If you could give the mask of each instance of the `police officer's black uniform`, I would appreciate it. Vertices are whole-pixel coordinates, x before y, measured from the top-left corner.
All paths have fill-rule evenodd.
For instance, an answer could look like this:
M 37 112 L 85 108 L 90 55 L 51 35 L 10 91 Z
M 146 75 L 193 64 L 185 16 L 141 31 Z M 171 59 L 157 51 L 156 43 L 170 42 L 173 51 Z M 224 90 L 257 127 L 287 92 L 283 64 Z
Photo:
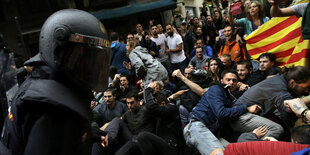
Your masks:
M 90 126 L 91 115 L 90 102 L 92 98 L 91 94 L 91 90 L 101 91 L 105 88 L 108 76 L 109 43 L 103 38 L 107 38 L 105 34 L 103 25 L 93 16 L 86 12 L 79 10 L 69 9 L 59 11 L 50 16 L 44 24 L 41 30 L 39 46 L 40 54 L 36 56 L 36 61 L 28 61 L 35 66 L 30 77 L 23 83 L 13 99 L 12 105 L 9 109 L 9 113 L 4 126 L 4 130 L 1 136 L 1 142 L 0 149 L 4 154 L 5 149 L 12 154 L 29 154 L 33 155 L 38 154 L 42 155 L 47 154 L 90 154 L 92 142 L 92 134 Z

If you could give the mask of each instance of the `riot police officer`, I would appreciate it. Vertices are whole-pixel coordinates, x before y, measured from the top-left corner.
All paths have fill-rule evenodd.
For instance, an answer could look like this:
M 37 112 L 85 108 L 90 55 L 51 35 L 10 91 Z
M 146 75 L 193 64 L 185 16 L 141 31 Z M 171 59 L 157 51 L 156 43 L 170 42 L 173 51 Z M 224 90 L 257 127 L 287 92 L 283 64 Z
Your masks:
M 39 42 L 39 49 L 40 53 L 36 56 L 34 61 L 28 61 L 28 65 L 35 66 L 31 74 L 20 87 L 13 99 L 12 104 L 8 109 L 8 116 L 5 121 L 4 128 L 1 138 L 0 151 L 5 149 L 12 154 L 38 154 L 42 155 L 47 154 L 90 154 L 92 142 L 92 134 L 90 125 L 91 115 L 90 104 L 92 97 L 91 90 L 99 91 L 103 91 L 107 85 L 109 62 L 109 43 L 104 26 L 92 15 L 84 11 L 73 9 L 65 9 L 57 12 L 50 16 L 45 22 L 41 30 Z

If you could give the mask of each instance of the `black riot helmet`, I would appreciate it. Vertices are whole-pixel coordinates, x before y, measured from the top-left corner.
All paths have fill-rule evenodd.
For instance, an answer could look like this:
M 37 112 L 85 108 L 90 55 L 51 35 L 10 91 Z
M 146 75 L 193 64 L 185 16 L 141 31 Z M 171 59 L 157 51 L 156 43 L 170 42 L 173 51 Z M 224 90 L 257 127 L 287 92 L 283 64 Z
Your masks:
M 45 22 L 41 30 L 39 44 L 39 50 L 42 58 L 47 65 L 51 67 L 54 71 L 63 73 L 75 84 L 82 88 L 80 89 L 102 91 L 107 87 L 109 71 L 110 44 L 107 38 L 107 34 L 105 29 L 101 22 L 94 16 L 84 11 L 75 9 L 64 9 L 66 10 L 61 10 L 51 15 Z

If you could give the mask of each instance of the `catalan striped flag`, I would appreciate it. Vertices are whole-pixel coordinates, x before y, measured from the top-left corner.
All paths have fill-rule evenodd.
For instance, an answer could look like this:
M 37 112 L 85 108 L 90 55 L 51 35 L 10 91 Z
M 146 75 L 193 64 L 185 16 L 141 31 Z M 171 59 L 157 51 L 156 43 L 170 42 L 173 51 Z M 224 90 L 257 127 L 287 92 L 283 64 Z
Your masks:
M 277 65 L 279 67 L 295 65 L 296 66 L 308 66 L 310 58 L 310 40 L 302 40 L 301 30 L 301 26 L 302 18 L 298 18 L 295 16 L 291 16 L 289 17 L 279 17 L 273 18 L 269 21 L 264 24 L 258 29 L 245 38 L 246 40 L 246 46 L 249 54 L 255 61 L 259 56 L 259 55 L 266 52 L 272 53 L 276 56 Z

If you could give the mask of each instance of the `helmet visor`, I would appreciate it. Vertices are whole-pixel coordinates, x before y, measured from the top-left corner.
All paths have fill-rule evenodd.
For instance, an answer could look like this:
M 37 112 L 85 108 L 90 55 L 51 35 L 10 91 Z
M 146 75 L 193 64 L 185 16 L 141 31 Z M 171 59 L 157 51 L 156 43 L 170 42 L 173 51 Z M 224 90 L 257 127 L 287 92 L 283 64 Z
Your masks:
M 82 87 L 86 89 L 91 89 L 97 91 L 102 91 L 106 89 L 108 84 L 109 66 L 110 48 L 106 47 L 98 46 L 88 46 L 84 44 L 71 43 L 70 48 L 71 52 L 69 52 L 68 58 L 64 59 L 67 61 L 62 63 L 68 76 Z

